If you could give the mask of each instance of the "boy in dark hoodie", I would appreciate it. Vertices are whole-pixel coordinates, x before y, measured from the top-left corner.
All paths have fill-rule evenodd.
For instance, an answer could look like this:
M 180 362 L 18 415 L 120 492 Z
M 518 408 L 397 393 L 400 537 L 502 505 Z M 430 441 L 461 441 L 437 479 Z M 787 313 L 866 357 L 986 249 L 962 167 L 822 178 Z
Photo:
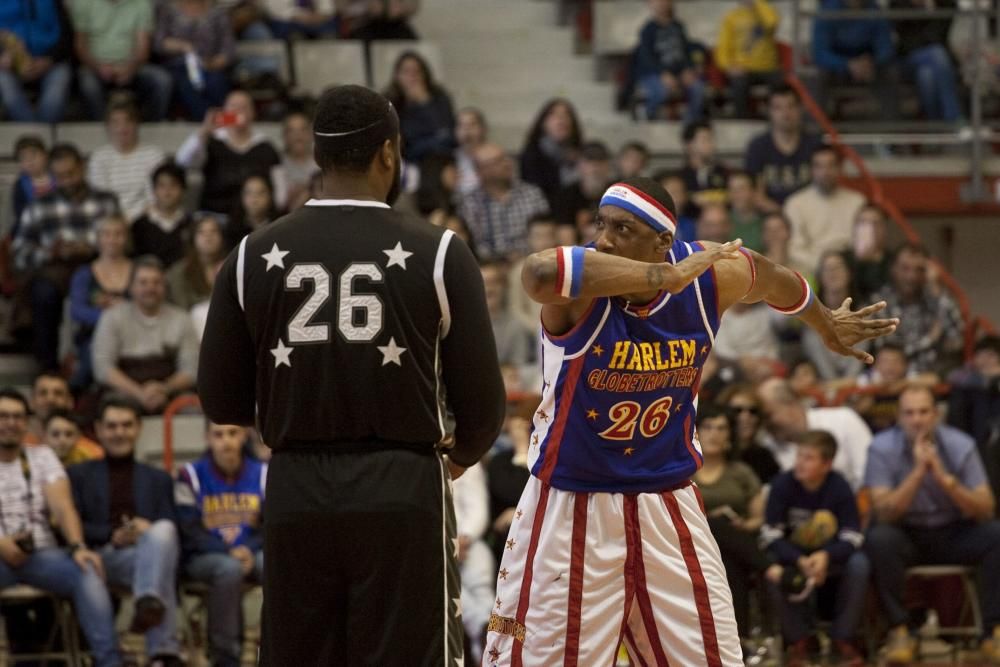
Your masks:
M 704 112 L 705 84 L 691 59 L 691 46 L 683 24 L 673 17 L 673 0 L 649 0 L 652 17 L 641 30 L 639 43 L 635 55 L 635 79 L 644 93 L 647 119 L 655 119 L 662 105 L 673 96 L 686 95 L 687 105 L 683 120 L 688 124 L 701 119 Z

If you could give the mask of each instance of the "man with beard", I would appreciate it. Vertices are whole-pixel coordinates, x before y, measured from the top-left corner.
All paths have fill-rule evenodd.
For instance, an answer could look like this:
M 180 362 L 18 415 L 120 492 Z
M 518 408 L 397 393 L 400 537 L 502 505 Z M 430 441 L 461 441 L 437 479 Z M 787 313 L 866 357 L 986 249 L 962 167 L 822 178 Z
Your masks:
M 479 460 L 497 437 L 504 417 L 504 393 L 480 272 L 469 248 L 450 232 L 390 209 L 400 185 L 399 121 L 387 99 L 358 85 L 331 88 L 320 99 L 314 120 L 315 158 L 322 171 L 322 196 L 245 238 L 219 271 L 202 344 L 199 390 L 206 415 L 217 424 L 258 425 L 272 451 L 264 510 L 264 606 L 260 665 L 300 664 L 454 665 L 463 655 L 456 527 L 448 481 Z
M 32 203 L 24 212 L 12 248 L 16 268 L 30 284 L 30 299 L 32 311 L 34 354 L 43 371 L 57 369 L 58 338 L 64 300 L 68 293 L 70 277 L 78 266 L 91 259 L 95 252 L 95 221 L 119 213 L 118 201 L 113 194 L 91 189 L 84 179 L 84 162 L 76 147 L 69 144 L 56 144 L 50 154 L 50 168 L 56 183 L 56 189 Z

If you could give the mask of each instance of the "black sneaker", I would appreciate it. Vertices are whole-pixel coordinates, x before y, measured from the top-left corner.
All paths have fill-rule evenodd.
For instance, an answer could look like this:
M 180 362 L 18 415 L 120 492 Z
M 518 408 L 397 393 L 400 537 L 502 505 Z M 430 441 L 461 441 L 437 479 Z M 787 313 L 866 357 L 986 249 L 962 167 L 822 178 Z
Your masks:
M 147 595 L 139 598 L 135 601 L 135 606 L 134 615 L 128 631 L 137 634 L 144 634 L 150 629 L 157 626 L 163 621 L 166 609 L 162 602 L 154 596 Z

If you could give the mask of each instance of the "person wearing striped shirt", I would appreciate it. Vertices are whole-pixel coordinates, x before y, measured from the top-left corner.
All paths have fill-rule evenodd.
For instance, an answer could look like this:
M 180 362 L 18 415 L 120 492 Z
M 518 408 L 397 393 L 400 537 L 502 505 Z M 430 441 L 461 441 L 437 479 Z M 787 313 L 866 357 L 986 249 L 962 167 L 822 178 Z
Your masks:
M 147 203 L 152 197 L 151 174 L 165 159 L 166 155 L 160 147 L 139 143 L 139 110 L 130 100 L 112 103 L 106 116 L 106 127 L 110 143 L 95 150 L 88 161 L 87 179 L 92 187 L 111 192 L 116 195 L 123 212 L 131 223 L 144 213 Z

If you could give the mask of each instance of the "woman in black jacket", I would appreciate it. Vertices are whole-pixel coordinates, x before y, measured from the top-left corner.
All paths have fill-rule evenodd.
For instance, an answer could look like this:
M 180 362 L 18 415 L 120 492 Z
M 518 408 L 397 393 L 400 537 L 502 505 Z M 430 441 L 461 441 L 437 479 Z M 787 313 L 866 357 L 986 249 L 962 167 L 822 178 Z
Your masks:
M 406 51 L 400 55 L 394 66 L 392 82 L 384 94 L 393 104 L 399 116 L 402 141 L 402 156 L 409 162 L 419 163 L 429 156 L 453 153 L 457 145 L 454 135 L 455 119 L 451 100 L 447 92 L 435 82 L 428 63 L 415 51 Z
M 541 188 L 552 207 L 555 198 L 560 189 L 575 182 L 578 178 L 577 165 L 578 155 L 583 139 L 583 133 L 575 110 L 570 102 L 563 98 L 555 98 L 545 104 L 536 118 L 521 154 L 520 173 L 522 179 Z

